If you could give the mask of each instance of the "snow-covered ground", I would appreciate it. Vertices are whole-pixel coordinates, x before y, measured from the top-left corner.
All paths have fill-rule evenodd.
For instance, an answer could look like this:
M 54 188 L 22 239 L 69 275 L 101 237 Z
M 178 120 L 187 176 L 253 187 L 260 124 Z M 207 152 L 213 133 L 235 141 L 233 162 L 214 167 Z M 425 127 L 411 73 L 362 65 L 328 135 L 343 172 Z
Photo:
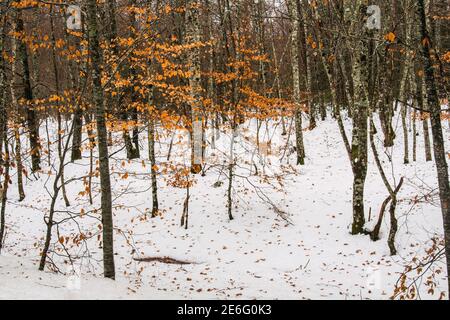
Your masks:
M 114 205 L 116 282 L 101 278 L 102 266 L 99 242 L 99 213 L 92 211 L 100 202 L 98 177 L 93 180 L 94 206 L 90 206 L 82 178 L 70 183 L 66 188 L 71 207 L 66 208 L 62 196 L 58 199 L 56 220 L 68 219 L 54 228 L 49 265 L 45 272 L 36 271 L 45 233 L 44 214 L 48 214 L 51 193 L 54 174 L 40 174 L 37 178 L 31 175 L 25 181 L 26 200 L 18 203 L 15 174 L 9 192 L 6 221 L 8 228 L 0 263 L 0 298 L 97 299 L 175 299 L 179 298 L 206 299 L 389 299 L 404 267 L 415 256 L 423 256 L 433 237 L 442 237 L 442 220 L 436 188 L 437 184 L 434 162 L 425 162 L 422 132 L 419 125 L 417 162 L 403 165 L 403 140 L 400 122 L 396 117 L 396 146 L 386 151 L 381 144 L 381 129 L 377 137 L 378 147 L 387 175 L 391 181 L 405 177 L 405 183 L 398 195 L 399 203 L 396 211 L 399 222 L 396 244 L 398 255 L 390 257 L 386 240 L 389 229 L 389 216 L 383 223 L 380 241 L 374 242 L 367 236 L 353 236 L 348 232 L 351 224 L 352 174 L 336 122 L 330 119 L 320 123 L 314 131 L 305 131 L 306 166 L 295 167 L 294 155 L 287 151 L 280 166 L 279 160 L 283 155 L 287 138 L 280 135 L 280 127 L 269 126 L 268 136 L 264 124 L 261 130 L 261 142 L 273 135 L 272 153 L 264 159 L 265 166 L 257 159 L 259 176 L 237 177 L 234 183 L 233 221 L 228 220 L 226 204 L 227 177 L 223 165 L 208 167 L 205 177 L 197 176 L 195 185 L 191 190 L 188 230 L 179 226 L 186 191 L 168 185 L 169 173 L 158 175 L 161 217 L 150 219 L 151 193 L 146 141 L 142 134 L 143 160 L 127 161 L 122 150 L 112 156 L 111 164 Z M 388 195 L 371 156 L 365 192 L 367 224 L 369 229 L 375 224 L 381 204 Z M 253 125 L 244 124 L 236 148 L 241 167 L 237 172 L 242 176 L 249 176 L 246 163 L 253 157 L 250 151 L 245 154 L 243 146 L 254 139 Z M 89 152 L 85 151 L 83 161 L 68 165 L 65 170 L 66 180 L 86 175 L 89 169 Z M 160 130 L 160 142 L 157 147 L 159 167 L 163 170 L 170 137 Z M 435 278 L 438 285 L 432 296 L 422 284 L 422 299 L 435 299 L 446 287 L 445 271 Z M 176 135 L 172 159 L 178 162 L 189 161 L 186 142 L 178 144 Z M 138 262 L 132 258 L 166 257 L 191 262 L 183 265 L 157 262 Z M 221 159 L 220 150 L 227 152 L 229 137 L 223 133 L 217 143 L 218 148 L 211 157 Z M 272 204 L 287 213 L 292 225 L 280 218 L 272 205 L 263 199 L 268 196 Z M 73 256 L 75 267 L 70 266 L 65 249 Z M 444 124 L 444 133 L 448 141 L 449 129 Z M 79 242 L 81 233 L 90 239 Z M 51 170 L 44 159 L 44 172 Z M 52 260 L 60 272 L 55 274 Z

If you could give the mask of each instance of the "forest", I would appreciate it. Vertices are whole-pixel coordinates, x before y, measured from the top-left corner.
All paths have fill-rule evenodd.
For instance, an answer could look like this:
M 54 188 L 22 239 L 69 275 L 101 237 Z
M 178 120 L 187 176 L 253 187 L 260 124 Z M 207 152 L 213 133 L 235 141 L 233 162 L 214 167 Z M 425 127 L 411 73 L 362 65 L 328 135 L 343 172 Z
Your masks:
M 449 300 L 450 286 L 450 193 L 448 166 L 450 159 L 450 111 L 448 104 L 450 85 L 450 3 L 445 0 L 9 0 L 0 0 L 0 299 L 236 299 Z

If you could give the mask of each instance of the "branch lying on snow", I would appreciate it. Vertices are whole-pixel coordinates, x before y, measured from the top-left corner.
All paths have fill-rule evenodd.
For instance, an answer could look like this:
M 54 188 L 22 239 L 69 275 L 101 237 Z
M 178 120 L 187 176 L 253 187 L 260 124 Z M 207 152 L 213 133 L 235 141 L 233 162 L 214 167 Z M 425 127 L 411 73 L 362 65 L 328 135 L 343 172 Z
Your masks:
M 141 262 L 158 262 L 168 264 L 177 264 L 182 265 L 193 264 L 197 264 L 196 262 L 192 262 L 179 260 L 169 257 L 165 256 L 167 257 L 149 257 L 137 258 L 133 258 L 134 261 Z

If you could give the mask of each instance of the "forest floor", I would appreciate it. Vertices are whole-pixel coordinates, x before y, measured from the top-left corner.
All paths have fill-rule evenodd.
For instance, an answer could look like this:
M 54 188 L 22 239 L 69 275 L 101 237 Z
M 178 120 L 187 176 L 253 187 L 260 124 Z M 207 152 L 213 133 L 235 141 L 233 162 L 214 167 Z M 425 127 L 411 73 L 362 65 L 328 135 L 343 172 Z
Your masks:
M 70 207 L 66 208 L 62 197 L 58 197 L 56 220 L 68 219 L 54 230 L 49 265 L 45 272 L 36 271 L 45 233 L 44 214 L 48 214 L 52 186 L 55 173 L 43 157 L 43 173 L 25 179 L 25 201 L 18 202 L 15 173 L 9 192 L 6 220 L 8 229 L 0 262 L 0 299 L 53 299 L 246 299 L 389 299 L 401 274 L 414 257 L 422 257 L 432 244 L 432 237 L 442 238 L 442 220 L 437 191 L 437 180 L 434 162 L 425 162 L 422 126 L 418 122 L 417 161 L 403 165 L 403 139 L 400 119 L 396 115 L 394 122 L 397 137 L 393 148 L 383 149 L 380 129 L 376 138 L 378 149 L 390 182 L 405 177 L 405 182 L 398 196 L 397 216 L 399 227 L 395 243 L 399 254 L 390 257 L 387 241 L 389 230 L 389 214 L 384 219 L 379 241 L 373 243 L 367 235 L 353 236 L 349 234 L 352 218 L 352 172 L 336 122 L 330 119 L 319 123 L 317 128 L 304 134 L 307 158 L 305 166 L 295 166 L 295 155 L 292 151 L 293 136 L 284 157 L 287 136 L 280 136 L 280 126 L 261 127 L 261 141 L 272 135 L 271 154 L 256 160 L 259 176 L 255 176 L 253 167 L 246 165 L 251 159 L 251 143 L 255 138 L 254 125 L 244 124 L 236 151 L 240 168 L 234 182 L 233 220 L 229 221 L 226 208 L 227 172 L 221 161 L 220 149 L 227 153 L 230 135 L 222 134 L 217 143 L 217 149 L 211 157 L 204 176 L 198 176 L 190 194 L 188 229 L 180 228 L 180 221 L 186 191 L 169 185 L 170 173 L 158 175 L 161 217 L 150 219 L 151 193 L 146 141 L 142 133 L 142 160 L 126 161 L 123 150 L 112 155 L 111 163 L 114 206 L 116 282 L 102 278 L 102 251 L 98 240 L 100 214 L 92 210 L 100 203 L 98 178 L 93 179 L 94 206 L 89 203 L 82 177 L 89 173 L 89 151 L 84 152 L 82 161 L 66 166 L 65 179 L 79 178 L 66 186 Z M 367 228 L 371 229 L 376 222 L 381 204 L 388 195 L 370 152 L 369 167 L 365 192 Z M 436 299 L 446 288 L 446 271 L 434 275 L 437 286 L 432 294 L 419 278 L 418 284 L 422 299 Z M 188 162 L 187 144 L 184 135 L 175 136 L 172 160 L 179 163 Z M 164 169 L 170 138 L 160 131 L 160 141 L 157 145 L 159 168 Z M 450 150 L 448 124 L 444 123 L 446 150 Z M 74 268 L 69 262 L 65 249 L 73 256 Z M 433 268 L 440 268 L 445 261 L 437 261 Z M 153 257 L 160 261 L 136 261 Z M 53 166 L 56 153 L 54 149 L 50 161 Z M 281 210 L 290 223 L 280 217 Z M 346 126 L 349 131 L 352 123 L 346 120 Z M 173 263 L 172 258 L 185 264 Z M 120 139 L 120 132 L 113 137 Z

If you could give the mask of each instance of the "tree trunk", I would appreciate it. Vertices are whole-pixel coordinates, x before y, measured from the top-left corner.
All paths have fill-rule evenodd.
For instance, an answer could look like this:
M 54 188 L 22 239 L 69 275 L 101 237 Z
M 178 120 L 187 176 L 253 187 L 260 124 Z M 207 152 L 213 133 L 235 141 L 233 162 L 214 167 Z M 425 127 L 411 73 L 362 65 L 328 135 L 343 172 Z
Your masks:
M 404 150 L 404 164 L 409 164 L 409 144 L 407 124 L 406 117 L 407 119 L 407 111 L 408 106 L 407 105 L 409 101 L 409 96 L 406 92 L 408 83 L 410 82 L 410 74 L 412 58 L 413 53 L 406 49 L 406 58 L 403 69 L 403 73 L 400 86 L 400 91 L 399 95 L 401 100 L 401 119 L 403 132 Z M 412 23 L 408 9 L 405 11 L 406 17 L 406 22 L 410 24 L 406 26 L 406 33 L 405 38 L 409 47 L 411 44 Z
M 5 105 L 6 103 L 6 87 L 7 89 L 6 80 L 5 63 L 3 54 L 5 37 L 4 27 L 7 20 L 3 18 L 6 17 L 6 7 L 2 2 L 0 5 L 0 165 L 3 164 L 3 140 L 5 136 L 5 132 L 7 129 L 7 118 Z
M 358 26 L 362 28 L 363 32 L 362 36 L 354 46 L 353 53 L 352 71 L 354 99 L 354 111 L 352 109 L 353 125 L 351 151 L 352 165 L 354 178 L 353 181 L 353 215 L 352 234 L 357 234 L 364 233 L 365 216 L 364 213 L 364 189 L 367 172 L 368 127 L 368 119 L 369 99 L 368 95 L 369 75 L 369 59 L 370 59 L 368 38 L 370 38 L 370 33 L 364 25 L 366 9 L 363 5 L 361 8 L 357 8 Z
M 0 220 L 0 254 L 3 247 L 3 242 L 5 234 L 6 224 L 5 212 L 6 210 L 7 194 L 10 178 L 9 174 L 10 170 L 10 158 L 7 135 L 7 117 L 5 105 L 6 103 L 6 77 L 3 52 L 3 45 L 5 37 L 4 28 L 5 19 L 3 19 L 6 9 L 2 3 L 0 6 L 0 146 L 4 144 L 5 148 L 4 149 L 5 154 L 3 157 L 3 148 L 0 148 L 0 165 L 3 165 L 2 171 L 3 177 L 3 184 L 0 188 L 1 199 Z
M 54 31 L 53 8 L 51 6 L 50 23 L 51 29 L 52 57 L 52 62 L 54 71 L 55 81 L 55 85 L 56 95 L 58 96 L 60 95 L 60 91 L 59 74 L 58 70 L 56 54 L 55 50 L 56 46 L 56 40 Z M 57 148 L 58 150 L 58 155 L 60 162 L 65 160 L 62 157 L 63 150 L 62 149 L 62 131 L 61 114 L 58 102 L 56 105 L 56 110 L 58 130 L 57 134 L 58 138 Z M 60 175 L 62 192 L 66 207 L 70 207 L 70 202 L 69 202 L 65 186 L 64 166 L 62 166 Z
M 107 3 L 107 8 L 108 12 L 110 31 L 109 29 L 108 39 L 112 46 L 112 51 L 117 59 L 120 57 L 117 40 L 118 34 L 117 28 L 116 13 L 116 0 L 109 0 Z M 135 150 L 133 146 L 133 141 L 129 134 L 128 123 L 126 123 L 122 131 L 122 136 L 123 138 L 127 156 L 128 159 L 134 159 L 138 158 L 138 151 Z M 110 109 L 112 109 L 112 105 L 117 104 L 120 119 L 124 122 L 128 122 L 129 117 L 127 107 L 122 105 L 124 94 L 118 95 L 118 98 L 113 97 L 108 94 L 107 99 L 110 103 L 108 103 Z M 119 66 L 119 71 L 121 78 L 127 79 L 129 75 L 124 68 L 125 67 Z M 131 87 L 131 90 L 126 90 L 133 95 L 132 88 Z M 111 140 L 109 144 L 111 144 Z
M 83 128 L 82 112 L 81 107 L 77 106 L 73 116 L 74 128 L 74 133 L 72 141 L 71 156 L 71 161 L 74 162 L 78 160 L 82 159 L 81 147 L 82 141 L 82 126 Z
M 432 161 L 431 150 L 431 146 L 429 134 L 428 119 L 428 115 L 424 111 L 420 111 L 420 117 L 422 124 L 424 141 L 425 157 L 427 162 Z M 416 97 L 419 110 L 427 110 L 427 104 L 424 100 L 425 97 L 423 85 L 423 81 L 421 77 L 417 76 L 416 79 Z
M 23 168 L 21 151 L 20 128 L 20 113 L 15 85 L 16 85 L 15 77 L 17 70 L 17 40 L 14 36 L 11 41 L 11 54 L 12 58 L 11 71 L 11 80 L 9 81 L 11 100 L 11 104 L 13 108 L 14 112 L 14 124 L 13 131 L 14 129 L 15 147 L 15 158 L 17 170 L 17 182 L 19 197 L 19 201 L 24 200 L 25 196 L 23 185 Z M 12 20 L 12 26 L 13 30 L 16 29 L 16 20 Z
M 53 220 L 55 212 L 55 209 L 59 193 L 63 189 L 65 182 L 61 178 L 64 171 L 65 161 L 71 137 L 73 133 L 74 123 L 72 123 L 70 130 L 68 134 L 66 144 L 62 148 L 60 156 L 60 160 L 59 164 L 53 184 L 53 193 L 51 197 L 48 220 L 44 222 L 46 223 L 46 232 L 44 244 L 38 270 L 43 271 L 44 270 L 49 249 L 52 237 L 52 228 L 55 223 Z M 59 181 L 61 181 L 61 185 L 57 185 Z
M 1 200 L 0 219 L 0 255 L 3 247 L 6 228 L 6 214 L 7 194 L 10 181 L 10 157 L 7 137 L 6 130 L 4 133 L 3 141 L 5 145 L 4 170 L 3 176 L 4 176 L 2 187 L 0 185 Z
M 445 242 L 445 252 L 447 263 L 447 274 L 450 275 L 450 190 L 448 168 L 446 158 L 445 147 L 441 122 L 441 108 L 438 97 L 432 60 L 430 52 L 431 48 L 431 40 L 428 33 L 426 19 L 424 4 L 424 0 L 418 0 L 418 12 L 420 23 L 422 52 L 425 75 L 425 81 L 427 92 L 428 109 L 430 113 L 431 125 L 433 140 L 433 147 L 437 173 L 442 214 L 443 216 L 443 226 Z M 448 292 L 450 292 L 450 276 L 447 276 L 448 286 Z
M 295 118 L 296 146 L 297 156 L 297 165 L 305 165 L 305 153 L 303 139 L 302 119 L 301 102 L 300 72 L 299 63 L 299 21 L 297 21 L 298 13 L 297 0 L 288 0 L 288 8 L 292 23 L 291 44 L 291 50 L 293 85 L 294 116 Z
M 29 136 L 31 151 L 30 150 L 32 161 L 32 171 L 35 172 L 40 170 L 40 148 L 39 123 L 34 108 L 27 105 L 26 113 L 27 123 L 29 132 Z M 17 50 L 18 58 L 22 66 L 23 77 L 24 99 L 30 102 L 33 100 L 33 94 L 30 76 L 30 70 L 28 58 L 28 54 L 26 44 L 22 41 L 18 41 L 17 46 Z M 17 14 L 16 27 L 16 31 L 22 34 L 24 31 L 24 26 L 20 10 Z
M 427 113 L 423 112 L 421 112 L 422 123 L 423 127 L 424 142 L 425 154 L 425 158 L 427 162 L 432 161 L 431 149 L 431 145 L 429 132 L 428 115 Z
M 158 215 L 159 207 L 158 197 L 157 178 L 157 173 L 155 151 L 155 125 L 154 114 L 150 113 L 148 120 L 148 147 L 149 157 L 151 168 L 151 175 L 152 197 L 152 217 L 156 217 Z M 154 93 L 153 88 L 150 88 L 149 99 L 149 103 L 152 108 L 154 108 L 153 95 Z
M 91 65 L 92 74 L 94 103 L 96 110 L 97 138 L 99 157 L 100 174 L 101 196 L 101 204 L 103 231 L 103 254 L 104 276 L 108 278 L 115 279 L 115 274 L 113 240 L 113 225 L 112 208 L 111 189 L 110 174 L 108 150 L 107 133 L 103 95 L 103 90 L 101 80 L 101 65 L 102 61 L 99 40 L 97 17 L 97 5 L 96 0 L 88 0 L 87 5 L 89 43 L 89 46 L 92 64 Z
M 413 140 L 413 151 L 412 149 L 413 157 L 413 161 L 416 162 L 417 158 L 417 126 L 416 124 L 417 112 L 415 109 L 412 113 L 412 122 Z
M 74 162 L 82 159 L 82 154 L 81 150 L 82 144 L 83 113 L 80 103 L 77 102 L 73 118 L 74 124 L 74 129 L 72 141 L 71 156 L 71 161 Z M 78 86 L 79 92 L 84 92 L 87 84 L 87 77 L 88 73 L 87 68 L 88 61 L 84 60 L 80 68 L 83 74 L 83 75 L 79 77 Z M 70 82 L 73 88 L 75 84 L 74 74 L 78 71 L 75 67 L 73 62 L 69 62 L 70 64 Z M 86 34 L 84 24 L 82 26 L 82 30 L 83 38 Z M 82 51 L 85 49 L 85 45 L 82 43 L 80 43 Z M 67 30 L 66 32 L 66 37 L 68 37 Z
M 201 85 L 201 72 L 200 47 L 195 47 L 188 52 L 189 69 L 190 73 L 189 80 L 190 92 L 192 100 L 190 104 L 191 120 L 190 130 L 191 138 L 191 172 L 197 174 L 201 172 L 203 163 L 203 121 L 201 95 L 202 90 Z M 186 16 L 186 42 L 199 45 L 201 38 L 201 32 L 199 20 L 199 12 L 198 3 L 194 1 L 188 1 Z
M 312 74 L 313 56 L 309 54 L 307 39 L 309 35 L 307 19 L 304 6 L 305 1 L 296 0 L 298 10 L 297 11 L 297 20 L 300 25 L 299 29 L 300 33 L 300 37 L 299 39 L 301 43 L 300 47 L 301 51 L 301 55 L 303 75 L 303 82 L 302 87 L 305 92 L 304 97 L 305 105 L 308 110 L 309 114 L 309 129 L 312 130 L 317 126 L 316 121 L 316 108 L 314 104 L 312 89 L 313 87 L 312 78 Z

